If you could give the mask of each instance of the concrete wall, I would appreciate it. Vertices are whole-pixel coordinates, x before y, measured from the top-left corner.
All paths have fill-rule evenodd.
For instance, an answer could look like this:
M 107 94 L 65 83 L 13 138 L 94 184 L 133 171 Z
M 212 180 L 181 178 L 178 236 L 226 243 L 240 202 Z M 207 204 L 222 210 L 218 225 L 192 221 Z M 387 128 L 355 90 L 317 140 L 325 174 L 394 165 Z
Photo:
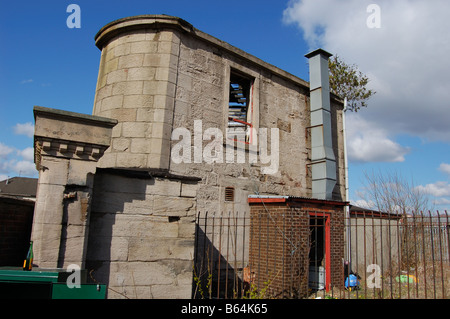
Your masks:
M 39 174 L 31 240 L 33 241 L 35 266 L 43 268 L 66 268 L 71 264 L 75 264 L 84 269 L 87 249 L 87 240 L 89 232 L 90 208 L 93 185 L 93 179 L 96 169 L 97 161 L 109 145 L 111 136 L 111 128 L 116 124 L 115 120 L 36 106 L 34 107 L 35 125 L 34 139 L 35 145 L 35 161 Z
M 202 177 L 203 185 L 198 208 L 219 210 L 226 209 L 222 204 L 224 187 L 233 186 L 242 191 L 243 197 L 256 191 L 268 194 L 287 194 L 295 196 L 311 196 L 309 164 L 310 145 L 309 136 L 309 89 L 308 83 L 192 27 L 187 33 L 186 26 L 176 18 L 163 16 L 144 16 L 125 23 L 140 25 L 140 30 L 128 30 L 122 21 L 123 34 L 107 37 L 109 31 L 107 27 L 98 34 L 97 43 L 102 51 L 94 109 L 93 114 L 117 119 L 119 123 L 113 130 L 112 145 L 100 161 L 100 167 L 126 167 L 167 169 L 176 174 Z M 259 161 L 256 165 L 242 164 L 215 163 L 208 165 L 204 163 L 175 164 L 170 157 L 170 150 L 178 141 L 169 141 L 173 130 L 182 126 L 194 134 L 194 121 L 201 120 L 203 132 L 209 128 L 217 128 L 226 133 L 229 84 L 230 74 L 237 70 L 253 79 L 252 106 L 254 110 L 253 122 L 256 128 L 278 128 L 280 137 L 279 168 L 275 174 L 265 175 L 261 174 Z M 338 184 L 335 190 L 335 199 L 343 199 L 343 185 L 342 118 L 341 105 L 332 100 L 332 119 L 338 175 Z M 117 23 L 114 30 L 120 29 L 121 24 Z M 203 141 L 203 148 L 211 141 Z M 245 202 L 240 208 L 248 209 Z
M 226 212 L 233 211 L 249 214 L 247 196 L 254 193 L 300 196 L 311 196 L 309 122 L 309 87 L 308 83 L 245 52 L 196 29 L 184 20 L 174 17 L 153 15 L 127 18 L 112 22 L 100 30 L 96 37 L 96 45 L 102 50 L 93 114 L 115 119 L 119 122 L 113 129 L 110 147 L 99 161 L 96 177 L 91 226 L 96 230 L 89 240 L 88 261 L 95 269 L 95 276 L 105 281 L 116 291 L 111 297 L 151 297 L 158 298 L 189 297 L 188 278 L 192 273 L 192 259 L 188 256 L 194 246 L 185 246 L 194 236 L 178 230 L 194 223 L 196 211 Z M 279 133 L 279 167 L 273 174 L 262 174 L 265 165 L 259 160 L 251 164 L 248 159 L 254 145 L 234 148 L 236 154 L 244 153 L 244 163 L 206 163 L 202 157 L 200 163 L 195 163 L 195 132 L 200 130 L 200 150 L 208 146 L 224 146 L 225 140 L 202 140 L 202 134 L 209 128 L 216 128 L 225 134 L 228 120 L 229 81 L 231 72 L 237 72 L 250 78 L 253 83 L 251 93 L 252 111 L 250 120 L 256 129 L 262 128 L 277 129 Z M 336 199 L 343 199 L 344 192 L 342 138 L 342 103 L 332 100 L 332 120 L 338 175 L 338 182 L 335 192 Z M 178 128 L 185 128 L 189 133 L 191 162 L 175 163 L 171 151 L 180 141 L 172 139 L 172 132 Z M 148 176 L 136 177 L 133 172 L 162 172 L 159 180 Z M 235 187 L 234 201 L 225 201 L 225 187 Z M 187 177 L 196 177 L 200 181 L 185 187 L 182 181 Z M 125 172 L 122 176 L 111 173 L 118 170 Z
M 392 263 L 399 263 L 399 250 L 401 246 L 401 222 L 397 219 L 379 218 L 373 217 L 368 212 L 366 217 L 352 218 L 348 219 L 347 223 L 351 231 L 350 236 L 352 270 L 361 274 L 367 274 L 366 270 L 368 265 L 375 264 L 380 266 L 383 271 L 387 271 Z
M 194 183 L 177 180 L 154 178 L 133 177 L 105 172 L 98 172 L 95 178 L 95 189 L 93 202 L 87 260 L 87 268 L 94 270 L 92 274 L 95 280 L 109 284 L 108 298 L 191 298 L 192 269 L 194 250 L 195 216 L 196 208 Z

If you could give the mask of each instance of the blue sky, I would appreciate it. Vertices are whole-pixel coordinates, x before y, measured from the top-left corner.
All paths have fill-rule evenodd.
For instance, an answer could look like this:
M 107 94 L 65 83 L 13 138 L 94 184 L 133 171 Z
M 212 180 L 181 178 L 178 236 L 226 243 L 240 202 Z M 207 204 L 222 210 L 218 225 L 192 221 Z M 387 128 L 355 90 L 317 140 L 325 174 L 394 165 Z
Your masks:
M 152 1 L 131 0 L 125 1 L 111 0 L 31 1 L 3 1 L 0 15 L 0 180 L 18 175 L 37 177 L 37 173 L 33 167 L 33 106 L 37 105 L 90 114 L 93 106 L 100 54 L 94 43 L 94 36 L 102 26 L 116 19 L 139 14 L 166 14 L 181 17 L 199 29 L 250 53 L 305 80 L 309 80 L 307 60 L 303 55 L 319 46 L 343 58 L 346 62 L 355 64 L 371 78 L 370 86 L 378 92 L 369 102 L 369 108 L 347 115 L 350 197 L 355 204 L 370 204 L 358 195 L 364 185 L 364 171 L 397 171 L 407 178 L 412 178 L 420 189 L 430 195 L 435 204 L 433 209 L 443 210 L 450 208 L 450 89 L 450 68 L 447 55 L 450 50 L 450 24 L 446 15 L 450 10 L 450 2 L 443 0 L 422 1 L 416 0 L 377 1 L 351 0 L 229 1 L 179 0 Z M 67 6 L 73 3 L 81 7 L 81 29 L 71 29 L 66 26 Z M 369 28 L 366 22 L 371 13 L 366 10 L 372 2 L 380 7 L 380 28 Z

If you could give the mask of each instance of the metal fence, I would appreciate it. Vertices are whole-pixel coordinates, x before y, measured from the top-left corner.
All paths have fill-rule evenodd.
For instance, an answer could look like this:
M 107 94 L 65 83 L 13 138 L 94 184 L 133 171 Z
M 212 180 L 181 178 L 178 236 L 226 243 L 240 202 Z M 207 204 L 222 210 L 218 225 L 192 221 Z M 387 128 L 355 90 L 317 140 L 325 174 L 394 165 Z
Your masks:
M 229 212 L 225 213 L 198 213 L 197 220 L 194 265 L 194 280 L 192 296 L 196 298 L 336 298 L 354 299 L 373 298 L 444 299 L 450 297 L 450 249 L 449 226 L 450 216 L 446 213 L 394 214 L 365 211 L 351 212 L 344 217 L 344 223 L 327 223 L 313 214 L 309 214 L 309 227 L 303 227 L 301 231 L 292 231 L 292 223 L 288 214 L 270 214 L 269 223 L 261 223 L 261 214 Z M 328 254 L 332 253 L 345 246 L 342 261 L 326 267 Z M 327 232 L 325 227 L 337 227 L 344 233 L 342 237 L 325 238 Z M 339 273 L 340 280 L 334 280 L 326 287 L 328 272 Z M 307 293 L 298 294 L 298 287 L 306 282 L 308 287 Z M 300 237 L 308 239 L 306 250 Z M 339 238 L 344 238 L 344 243 L 338 243 Z M 280 287 L 275 289 L 275 280 Z
M 447 212 L 442 213 L 392 214 L 364 211 L 351 214 L 347 221 L 347 237 L 350 269 L 358 276 L 358 286 L 345 291 L 345 298 L 406 298 L 435 299 L 448 298 L 450 294 L 450 262 L 449 217 Z

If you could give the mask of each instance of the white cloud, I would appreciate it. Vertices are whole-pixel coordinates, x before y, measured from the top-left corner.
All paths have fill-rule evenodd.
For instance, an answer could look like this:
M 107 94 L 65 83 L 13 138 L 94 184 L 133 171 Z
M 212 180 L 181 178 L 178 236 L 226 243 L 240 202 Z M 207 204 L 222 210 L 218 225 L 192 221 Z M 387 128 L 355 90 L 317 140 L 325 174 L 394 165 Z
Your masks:
M 20 155 L 24 160 L 32 162 L 34 161 L 34 148 L 30 147 L 28 147 L 22 150 L 18 150 L 17 152 L 19 156 Z
M 450 199 L 444 198 L 438 198 L 432 202 L 436 205 L 445 205 L 449 206 L 450 204 Z
M 363 199 L 359 199 L 357 200 L 351 201 L 351 205 L 352 205 L 367 209 L 375 209 L 375 203 L 371 201 L 368 201 Z
M 417 186 L 418 190 L 427 194 L 437 197 L 450 197 L 450 185 L 448 182 L 444 181 L 438 181 L 438 182 L 430 184 Z
M 22 84 L 32 83 L 33 81 L 33 79 L 25 79 L 27 80 L 22 80 L 21 83 Z
M 444 163 L 442 163 L 439 168 L 440 171 L 444 173 L 449 175 L 450 177 L 450 164 Z
M 450 35 L 442 30 L 450 30 L 450 20 L 447 15 L 450 10 L 450 1 L 444 0 L 425 1 L 421 0 L 340 0 L 291 0 L 284 12 L 284 22 L 297 25 L 303 32 L 303 36 L 312 50 L 319 47 L 338 55 L 348 63 L 358 65 L 361 71 L 367 74 L 371 80 L 370 85 L 377 93 L 369 102 L 369 107 L 361 112 L 363 116 L 388 132 L 390 136 L 404 133 L 430 140 L 450 142 L 450 128 L 448 121 L 450 94 L 450 76 L 450 63 L 447 63 L 450 50 Z M 370 3 L 377 3 L 381 10 L 381 28 L 368 29 L 366 22 L 370 14 L 366 10 Z
M 34 163 L 30 161 L 27 161 L 23 160 L 21 161 L 15 162 L 12 167 L 13 171 L 17 172 L 19 176 L 32 176 L 36 175 L 37 171 Z
M 2 177 L 24 176 L 37 177 L 38 174 L 34 162 L 34 150 L 32 147 L 28 147 L 22 150 L 16 149 L 12 147 L 0 143 L 0 178 L 6 179 Z
M 28 137 L 33 137 L 34 133 L 34 126 L 32 123 L 28 122 L 26 123 L 17 123 L 14 127 L 14 133 L 20 135 L 25 135 Z
M 13 152 L 13 148 L 10 147 L 0 142 L 0 159 L 5 158 L 11 153 Z
M 409 153 L 409 149 L 402 146 L 390 139 L 386 130 L 379 128 L 376 124 L 366 120 L 358 114 L 351 113 L 346 116 L 346 128 L 348 159 L 352 162 L 404 162 L 406 153 Z

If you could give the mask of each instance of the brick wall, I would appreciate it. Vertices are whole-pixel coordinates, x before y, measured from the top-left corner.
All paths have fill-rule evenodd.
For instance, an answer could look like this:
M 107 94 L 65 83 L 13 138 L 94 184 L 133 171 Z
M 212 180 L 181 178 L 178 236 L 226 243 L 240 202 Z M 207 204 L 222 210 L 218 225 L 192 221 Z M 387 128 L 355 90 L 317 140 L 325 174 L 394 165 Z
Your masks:
M 254 273 L 253 283 L 259 291 L 267 288 L 267 295 L 271 297 L 294 297 L 305 293 L 305 286 L 307 283 L 307 255 L 309 227 L 309 220 L 305 212 L 297 209 L 290 209 L 284 206 L 268 207 L 268 211 L 260 207 L 251 210 L 252 219 L 251 222 L 250 245 L 250 268 L 253 275 Z
M 34 207 L 34 202 L 30 201 L 25 201 L 13 199 L 0 198 L 0 266 L 12 266 L 21 267 L 29 246 Z
M 342 259 L 344 255 L 344 217 L 342 207 L 329 205 L 293 202 L 289 203 L 258 205 L 251 205 L 250 262 L 251 281 L 258 291 L 266 290 L 266 297 L 286 297 L 290 298 L 303 297 L 308 294 L 309 255 L 311 242 L 310 235 L 310 219 L 314 216 L 329 216 L 330 234 L 330 258 L 329 281 L 331 287 L 336 286 L 341 288 L 343 284 L 343 276 Z

